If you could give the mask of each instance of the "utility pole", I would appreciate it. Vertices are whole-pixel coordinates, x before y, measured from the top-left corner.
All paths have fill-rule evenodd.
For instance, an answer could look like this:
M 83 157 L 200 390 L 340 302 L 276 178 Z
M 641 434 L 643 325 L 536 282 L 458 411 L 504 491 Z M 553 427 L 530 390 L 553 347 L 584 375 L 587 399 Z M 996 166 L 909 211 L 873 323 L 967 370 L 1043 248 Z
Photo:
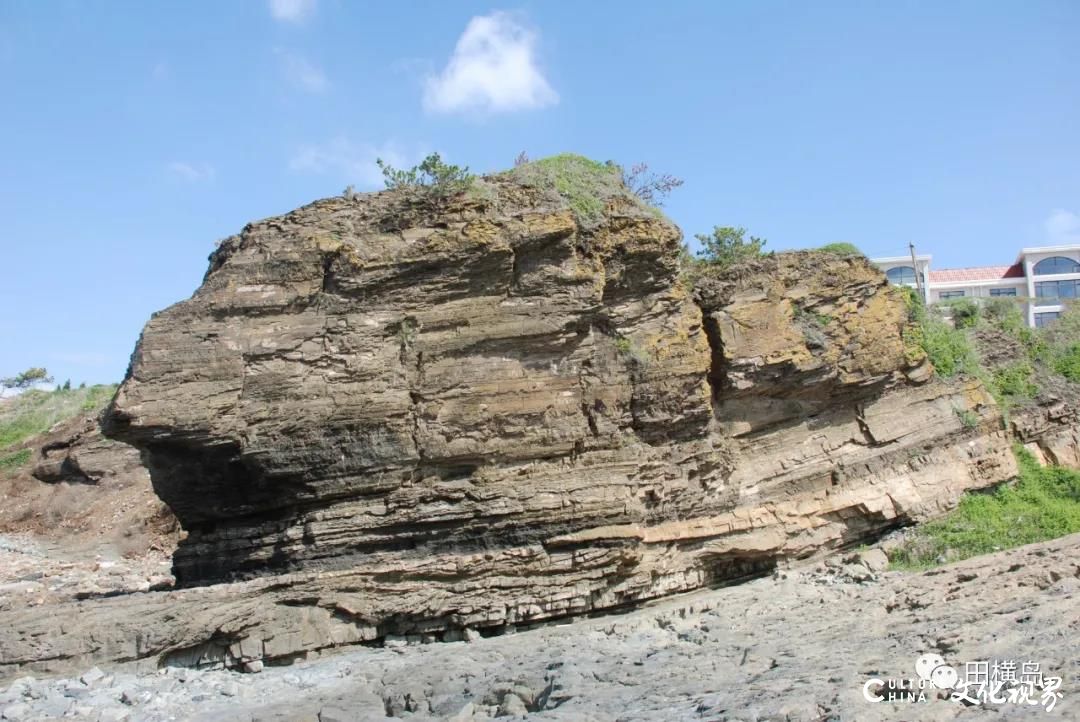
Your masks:
M 922 274 L 917 263 L 915 247 L 913 242 L 909 242 L 909 246 L 910 254 L 915 274 L 917 290 L 924 303 L 927 301 L 926 295 L 924 290 Z

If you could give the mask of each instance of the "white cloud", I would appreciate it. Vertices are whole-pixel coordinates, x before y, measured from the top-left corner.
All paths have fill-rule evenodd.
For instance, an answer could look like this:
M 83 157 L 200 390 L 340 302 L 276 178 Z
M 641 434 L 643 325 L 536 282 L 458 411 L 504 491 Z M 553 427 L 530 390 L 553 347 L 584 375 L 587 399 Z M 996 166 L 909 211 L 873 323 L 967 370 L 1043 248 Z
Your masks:
M 302 56 L 289 52 L 278 50 L 277 53 L 282 57 L 282 68 L 286 79 L 295 86 L 308 92 L 317 93 L 324 92 L 329 86 L 329 82 L 322 70 Z
M 424 151 L 416 147 L 407 151 L 392 141 L 379 146 L 367 143 L 357 143 L 345 137 L 340 136 L 326 143 L 301 146 L 290 162 L 290 168 L 296 171 L 335 175 L 345 182 L 354 183 L 363 188 L 377 188 L 383 185 L 383 174 L 376 164 L 376 159 L 380 158 L 390 165 L 400 168 L 411 167 L 423 157 Z
M 269 7 L 272 17 L 276 20 L 284 22 L 300 23 L 315 12 L 316 0 L 269 0 Z
M 175 161 L 167 164 L 167 170 L 176 177 L 189 182 L 200 182 L 213 180 L 216 173 L 215 169 L 210 165 L 206 163 L 191 163 L 179 161 Z
M 497 11 L 489 15 L 473 17 L 458 41 L 453 54 L 442 73 L 427 79 L 423 100 L 425 110 L 446 113 L 475 111 L 492 113 L 539 108 L 557 103 L 559 98 L 539 69 L 534 56 L 537 34 L 520 24 L 509 13 Z
M 1080 215 L 1064 209 L 1057 209 L 1051 213 L 1044 222 L 1044 229 L 1051 242 L 1058 245 L 1080 243 Z

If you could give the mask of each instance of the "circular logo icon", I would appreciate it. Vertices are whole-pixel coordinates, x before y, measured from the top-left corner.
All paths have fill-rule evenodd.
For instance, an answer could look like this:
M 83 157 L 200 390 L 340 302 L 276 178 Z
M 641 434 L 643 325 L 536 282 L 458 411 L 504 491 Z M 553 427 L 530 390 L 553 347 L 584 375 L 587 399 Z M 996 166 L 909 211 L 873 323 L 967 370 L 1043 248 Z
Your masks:
M 940 689 L 952 689 L 956 684 L 958 680 L 958 675 L 955 669 L 945 664 L 936 667 L 932 672 L 930 678 L 931 683 L 936 687 Z
M 931 681 L 931 675 L 935 669 L 945 665 L 945 661 L 941 655 L 930 653 L 925 654 L 918 658 L 915 664 L 915 670 L 919 678 L 925 681 Z

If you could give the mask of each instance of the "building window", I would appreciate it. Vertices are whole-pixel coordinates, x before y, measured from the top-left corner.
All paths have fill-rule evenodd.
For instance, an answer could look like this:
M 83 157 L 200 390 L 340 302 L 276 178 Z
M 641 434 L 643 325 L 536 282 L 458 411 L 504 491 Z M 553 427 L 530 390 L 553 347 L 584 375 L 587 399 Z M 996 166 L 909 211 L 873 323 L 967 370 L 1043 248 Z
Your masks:
M 889 269 L 886 273 L 886 276 L 889 281 L 895 284 L 902 285 L 907 284 L 912 285 L 916 285 L 916 276 L 914 268 L 907 266 L 900 266 Z
M 1080 273 L 1080 264 L 1075 260 L 1065 257 L 1057 256 L 1044 259 L 1035 264 L 1033 271 L 1034 275 L 1048 275 L 1057 274 Z
M 943 291 L 939 292 L 939 300 L 945 300 L 964 297 L 965 293 L 963 290 L 954 290 L 952 291 Z
M 1042 328 L 1060 317 L 1060 312 L 1044 312 L 1034 314 L 1035 322 L 1035 326 L 1038 328 Z
M 1036 305 L 1055 305 L 1061 302 L 1060 299 L 1071 299 L 1080 297 L 1080 280 L 1069 280 L 1065 281 L 1047 281 L 1035 283 Z
M 989 295 L 992 297 L 1002 297 L 1006 296 L 1010 297 L 1014 297 L 1018 294 L 1015 288 L 991 288 Z

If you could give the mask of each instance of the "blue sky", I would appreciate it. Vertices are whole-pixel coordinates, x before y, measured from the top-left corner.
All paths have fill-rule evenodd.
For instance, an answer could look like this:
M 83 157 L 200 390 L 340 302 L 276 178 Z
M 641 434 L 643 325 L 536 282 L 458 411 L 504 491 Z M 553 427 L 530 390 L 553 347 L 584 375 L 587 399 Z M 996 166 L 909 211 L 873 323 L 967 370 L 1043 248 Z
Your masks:
M 141 327 L 152 312 L 187 297 L 198 286 L 214 243 L 254 219 L 278 214 L 353 184 L 360 190 L 377 188 L 376 155 L 408 166 L 432 149 L 476 171 L 502 170 L 524 149 L 533 158 L 568 151 L 628 164 L 641 160 L 686 180 L 665 208 L 689 238 L 716 225 L 744 225 L 776 250 L 849 240 L 871 255 L 899 255 L 910 239 L 940 267 L 1008 263 L 1022 246 L 1080 241 L 1080 2 L 527 2 L 516 5 L 458 2 L 359 3 L 342 0 L 252 0 L 217 3 L 0 0 L 0 250 L 0 376 L 37 364 L 75 382 L 119 381 Z

